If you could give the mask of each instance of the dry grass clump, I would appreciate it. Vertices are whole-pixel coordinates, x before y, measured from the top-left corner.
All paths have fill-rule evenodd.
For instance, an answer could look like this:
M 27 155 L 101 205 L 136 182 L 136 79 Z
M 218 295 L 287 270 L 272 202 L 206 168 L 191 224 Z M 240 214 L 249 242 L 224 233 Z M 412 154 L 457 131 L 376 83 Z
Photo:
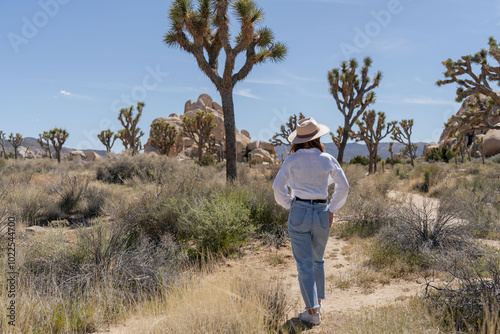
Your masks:
M 249 273 L 229 274 L 218 271 L 211 274 L 194 275 L 191 279 L 187 279 L 182 285 L 178 285 L 159 300 L 147 307 L 143 308 L 144 318 L 137 319 L 135 328 L 130 328 L 130 332 L 167 333 L 270 333 L 283 332 L 282 326 L 287 319 L 288 303 L 285 289 L 279 280 L 270 278 L 264 279 L 256 273 Z M 151 313 L 156 314 L 153 322 L 149 317 Z
M 474 333 L 500 333 L 500 293 L 500 263 L 498 250 L 488 250 L 480 252 L 475 248 L 448 253 L 438 258 L 436 262 L 442 272 L 446 272 L 449 278 L 443 283 L 428 281 L 426 288 L 425 295 L 428 304 L 434 312 L 439 315 L 443 324 L 451 331 Z
M 17 291 L 17 321 L 16 326 L 21 332 L 32 333 L 83 333 L 92 332 L 123 315 L 134 307 L 154 297 L 171 284 L 184 268 L 187 259 L 180 246 L 166 236 L 158 243 L 133 235 L 123 226 L 102 221 L 89 228 L 82 228 L 75 244 L 68 244 L 62 229 L 49 229 L 45 232 L 30 237 L 22 235 L 17 239 L 26 241 L 16 243 L 16 263 L 19 273 Z M 1 300 L 6 306 L 8 301 L 6 291 L 2 289 Z M 0 315 L 5 318 L 5 310 L 1 310 Z M 7 324 L 2 329 L 6 332 Z
M 388 306 L 376 308 L 366 308 L 356 312 L 343 312 L 339 318 L 339 322 L 337 327 L 339 333 L 360 334 L 373 333 L 371 334 L 405 333 L 442 333 L 442 326 L 439 321 L 429 310 L 425 304 L 419 298 L 413 298 L 407 301 Z

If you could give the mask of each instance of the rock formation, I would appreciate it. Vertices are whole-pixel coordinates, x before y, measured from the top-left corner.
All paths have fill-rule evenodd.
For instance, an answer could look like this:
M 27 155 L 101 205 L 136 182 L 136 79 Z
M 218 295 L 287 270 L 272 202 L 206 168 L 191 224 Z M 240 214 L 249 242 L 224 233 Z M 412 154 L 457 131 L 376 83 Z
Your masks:
M 176 148 L 172 150 L 169 156 L 173 157 L 183 155 L 190 157 L 195 157 L 197 153 L 198 148 L 192 139 L 186 137 L 182 137 L 182 120 L 183 116 L 191 117 L 199 110 L 214 113 L 216 126 L 213 131 L 216 141 L 215 149 L 223 153 L 223 147 L 220 146 L 219 141 L 222 145 L 225 137 L 224 120 L 222 107 L 207 94 L 201 94 L 196 101 L 190 100 L 185 103 L 183 115 L 179 116 L 178 114 L 174 113 L 167 117 L 160 117 L 154 120 L 161 118 L 166 120 L 170 124 L 175 126 L 178 131 L 178 137 L 176 141 Z M 236 136 L 237 158 L 240 162 L 246 157 L 248 157 L 248 153 L 252 152 L 252 157 L 257 159 L 258 163 L 274 161 L 276 153 L 275 148 L 269 143 L 262 141 L 251 141 L 250 133 L 246 130 L 242 130 L 241 133 L 236 128 Z M 156 152 L 156 148 L 151 145 L 151 135 L 145 146 L 145 152 Z
M 476 131 L 472 134 L 466 137 L 468 145 L 472 145 L 472 154 L 478 158 L 480 155 L 480 146 L 474 142 L 479 136 L 484 136 L 483 152 L 486 158 L 500 153 L 500 130 L 489 130 L 487 131 Z M 451 147 L 455 143 L 455 139 L 449 139 L 448 136 L 452 130 L 448 128 L 445 128 L 441 135 L 438 143 L 428 143 L 424 149 L 424 157 L 428 151 L 433 148 L 439 148 L 445 146 Z M 468 105 L 477 101 L 477 100 L 474 96 L 470 96 L 465 99 L 456 115 L 459 116 L 464 114 L 469 109 Z M 490 123 L 500 125 L 500 115 L 498 112 L 500 108 L 494 106 L 493 113 L 497 115 L 487 119 Z M 484 103 L 486 101 L 486 97 L 481 95 L 480 98 Z

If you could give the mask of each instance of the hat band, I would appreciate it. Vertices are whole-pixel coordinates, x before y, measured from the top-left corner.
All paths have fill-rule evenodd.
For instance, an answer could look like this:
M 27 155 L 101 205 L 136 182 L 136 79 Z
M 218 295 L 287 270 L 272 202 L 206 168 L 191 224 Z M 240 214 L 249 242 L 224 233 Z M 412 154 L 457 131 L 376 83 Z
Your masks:
M 296 137 L 301 138 L 306 138 L 311 137 L 317 134 L 320 130 L 321 129 L 317 128 L 316 131 L 313 132 L 309 134 L 305 135 L 301 135 L 297 134 Z

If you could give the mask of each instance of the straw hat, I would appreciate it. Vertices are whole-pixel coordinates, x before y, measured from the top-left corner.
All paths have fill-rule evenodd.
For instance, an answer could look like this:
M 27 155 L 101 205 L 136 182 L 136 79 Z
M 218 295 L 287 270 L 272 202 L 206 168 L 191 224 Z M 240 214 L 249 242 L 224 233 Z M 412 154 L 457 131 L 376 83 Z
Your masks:
M 305 118 L 298 121 L 297 125 L 296 130 L 291 133 L 288 139 L 292 144 L 303 143 L 313 140 L 327 134 L 330 130 L 328 126 L 322 124 L 318 124 L 315 119 L 311 117 L 309 118 Z

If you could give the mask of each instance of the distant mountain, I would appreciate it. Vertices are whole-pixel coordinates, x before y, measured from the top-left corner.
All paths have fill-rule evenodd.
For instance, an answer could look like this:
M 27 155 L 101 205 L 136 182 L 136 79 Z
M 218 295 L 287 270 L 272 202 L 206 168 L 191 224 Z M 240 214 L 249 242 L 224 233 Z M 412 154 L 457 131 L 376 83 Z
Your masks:
M 21 145 L 18 150 L 22 156 L 27 148 L 31 152 L 32 152 L 35 157 L 42 157 L 45 152 L 38 143 L 36 138 L 30 137 L 25 137 Z M 98 150 L 78 149 L 63 147 L 61 152 L 63 157 L 69 155 L 71 151 L 79 150 L 85 152 L 95 152 L 99 155 L 103 157 L 107 157 L 107 152 L 104 150 Z M 10 143 L 6 141 L 6 152 L 9 153 L 11 152 L 14 153 L 14 149 Z M 51 151 L 54 155 L 55 151 L 51 144 Z
M 368 157 L 368 151 L 365 144 L 357 143 L 348 143 L 345 150 L 344 155 L 344 161 L 348 162 L 353 158 L 359 155 L 362 156 Z M 389 142 L 380 142 L 378 149 L 378 154 L 384 159 L 390 157 L 390 153 L 388 150 L 389 146 Z M 338 150 L 334 143 L 324 143 L 326 151 L 336 158 L 338 154 Z M 289 148 L 286 146 L 277 146 L 276 149 L 278 157 L 279 159 L 282 153 L 286 157 Z M 423 154 L 423 148 L 428 143 L 421 142 L 416 143 L 418 146 L 416 155 L 419 157 Z M 404 146 L 403 144 L 398 143 L 394 143 L 393 150 L 394 154 L 399 153 Z

